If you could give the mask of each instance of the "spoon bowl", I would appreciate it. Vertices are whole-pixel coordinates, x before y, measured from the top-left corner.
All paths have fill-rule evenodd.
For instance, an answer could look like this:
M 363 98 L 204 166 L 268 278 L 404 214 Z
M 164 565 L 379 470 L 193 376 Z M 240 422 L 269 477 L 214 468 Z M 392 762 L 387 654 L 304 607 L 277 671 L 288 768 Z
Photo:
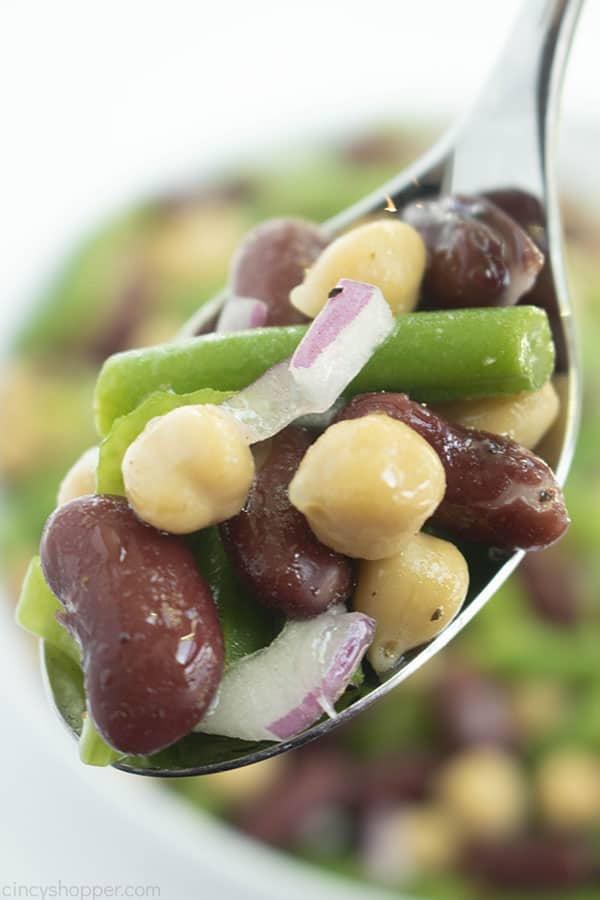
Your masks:
M 559 482 L 563 485 L 573 456 L 579 416 L 580 384 L 571 310 L 562 255 L 562 236 L 554 174 L 554 157 L 560 89 L 571 41 L 583 0 L 527 0 L 505 49 L 472 112 L 415 164 L 373 193 L 327 222 L 324 227 L 333 236 L 366 217 L 380 213 L 391 204 L 399 209 L 411 202 L 448 193 L 489 194 L 510 213 L 525 205 L 536 210 L 537 239 L 546 247 L 543 304 L 551 323 L 557 355 L 556 372 L 562 411 L 540 451 L 554 468 Z M 358 698 L 333 718 L 327 718 L 288 741 L 277 743 L 248 742 L 194 733 L 167 749 L 149 757 L 127 757 L 114 765 L 125 772 L 164 777 L 178 777 L 207 774 L 248 765 L 295 748 L 325 735 L 374 703 L 419 669 L 449 643 L 489 600 L 523 559 L 523 550 L 501 555 L 477 545 L 460 546 L 469 561 L 471 589 L 460 613 L 435 639 L 405 655 L 399 667 L 378 685 L 359 693 Z M 73 662 L 57 649 L 42 643 L 42 664 L 48 690 L 63 722 L 77 737 L 86 707 L 82 675 Z M 194 335 L 201 320 L 197 315 L 187 325 L 182 335 Z M 211 312 L 216 312 L 225 299 L 224 293 L 211 302 Z

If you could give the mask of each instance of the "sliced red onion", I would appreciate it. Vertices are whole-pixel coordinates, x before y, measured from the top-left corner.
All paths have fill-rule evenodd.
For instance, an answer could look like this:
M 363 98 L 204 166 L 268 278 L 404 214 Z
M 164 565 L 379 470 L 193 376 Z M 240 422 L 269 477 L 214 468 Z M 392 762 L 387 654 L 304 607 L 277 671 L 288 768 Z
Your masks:
M 321 311 L 314 320 L 291 358 L 271 368 L 256 381 L 221 405 L 233 414 L 243 425 L 249 444 L 271 437 L 299 417 L 310 414 L 323 413 L 328 410 L 390 332 L 395 319 L 379 288 L 360 282 L 342 279 Z
M 393 314 L 381 291 L 372 285 L 347 279 L 341 279 L 324 307 L 314 320 L 307 333 L 290 360 L 291 373 L 304 394 L 309 398 L 313 412 L 325 412 L 334 402 L 347 385 L 363 367 L 372 355 L 374 350 L 387 336 L 394 322 Z
M 263 326 L 266 322 L 268 309 L 265 302 L 255 298 L 235 296 L 230 298 L 222 308 L 217 324 L 216 332 L 221 333 L 234 332 Z
M 334 704 L 343 693 L 374 636 L 375 622 L 361 613 L 348 611 L 341 605 L 308 620 L 287 621 L 280 633 L 269 646 L 245 657 L 230 668 L 224 675 L 213 706 L 194 730 L 248 740 L 287 740 L 302 731 L 326 713 L 331 717 L 335 716 Z

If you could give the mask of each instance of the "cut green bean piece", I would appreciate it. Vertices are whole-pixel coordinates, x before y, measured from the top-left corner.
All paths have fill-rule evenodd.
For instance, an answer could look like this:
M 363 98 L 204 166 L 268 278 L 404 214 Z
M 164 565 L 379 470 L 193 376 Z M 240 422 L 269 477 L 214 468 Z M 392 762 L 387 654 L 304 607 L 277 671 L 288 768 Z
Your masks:
M 100 446 L 97 474 L 97 492 L 125 496 L 125 489 L 122 474 L 122 461 L 127 449 L 143 430 L 150 420 L 181 406 L 212 403 L 219 404 L 231 396 L 231 392 L 221 392 L 208 389 L 202 389 L 188 394 L 176 394 L 170 391 L 158 391 L 146 398 L 136 409 L 115 421 L 109 433 Z
M 63 608 L 46 583 L 41 567 L 40 558 L 36 556 L 32 560 L 26 573 L 16 610 L 16 621 L 19 626 L 44 640 L 49 644 L 60 650 L 76 663 L 80 664 L 80 652 L 77 644 L 70 634 L 56 619 L 56 612 Z
M 112 764 L 126 755 L 115 750 L 105 742 L 96 729 L 93 722 L 88 713 L 83 717 L 83 721 L 79 744 L 79 753 L 81 761 L 85 764 L 100 767 L 105 767 Z
M 544 311 L 535 306 L 413 313 L 398 317 L 393 330 L 349 387 L 348 395 L 374 390 L 407 391 L 413 398 L 427 402 L 536 390 L 548 380 L 554 366 L 554 350 L 548 320 Z M 237 391 L 248 385 L 270 367 L 291 355 L 305 333 L 306 325 L 279 328 L 265 328 L 231 334 L 216 334 L 177 343 L 118 354 L 106 361 L 97 382 L 95 400 L 96 423 L 101 436 L 107 433 L 115 419 L 130 412 L 153 391 L 164 390 L 186 393 L 208 387 L 224 391 Z
M 195 556 L 198 566 L 209 586 L 216 605 L 225 645 L 225 669 L 242 658 L 270 644 L 280 630 L 283 624 L 281 618 L 257 603 L 239 581 L 234 573 L 225 551 L 217 527 L 210 527 L 190 536 L 186 540 Z

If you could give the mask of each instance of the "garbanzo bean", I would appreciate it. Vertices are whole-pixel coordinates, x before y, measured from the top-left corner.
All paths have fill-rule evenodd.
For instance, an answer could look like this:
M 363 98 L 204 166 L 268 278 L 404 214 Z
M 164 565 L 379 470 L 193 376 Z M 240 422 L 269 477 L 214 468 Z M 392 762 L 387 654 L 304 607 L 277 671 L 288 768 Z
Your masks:
M 57 502 L 58 506 L 78 497 L 96 493 L 96 471 L 98 463 L 98 447 L 92 447 L 85 451 L 72 466 L 65 476 L 59 488 Z
M 225 520 L 239 512 L 247 496 L 254 474 L 253 457 L 238 425 L 232 416 L 215 406 L 207 404 L 180 407 L 150 421 L 124 454 L 122 469 L 127 498 L 140 518 L 162 530 L 178 534 L 189 533 Z
M 206 787 L 213 796 L 236 809 L 249 803 L 259 802 L 269 789 L 284 776 L 287 768 L 287 761 L 284 755 L 278 755 L 253 765 L 207 775 L 202 781 L 202 795 Z
M 426 261 L 426 250 L 422 239 L 415 229 L 398 219 L 383 219 L 367 223 L 352 229 L 335 240 L 323 251 L 308 271 L 303 282 L 290 292 L 291 304 L 308 316 L 315 317 L 325 303 L 329 292 L 342 277 L 368 283 L 379 287 L 394 313 L 409 312 L 415 307 Z
M 436 405 L 436 411 L 447 420 L 463 426 L 506 436 L 529 449 L 533 449 L 545 435 L 557 417 L 559 410 L 559 399 L 552 382 L 548 381 L 544 386 L 537 391 L 463 400 L 445 404 Z
M 376 620 L 376 633 L 368 652 L 369 662 L 378 673 L 383 673 L 394 667 L 404 652 L 431 639 L 443 629 L 459 610 L 465 598 L 469 581 L 468 567 L 464 558 L 455 546 L 449 542 L 421 533 L 410 538 L 395 555 L 386 559 L 361 562 L 353 607 Z
M 305 515 L 313 531 L 322 543 L 348 556 L 365 559 L 380 559 L 395 554 L 407 537 L 416 533 L 440 503 L 445 491 L 445 475 L 440 460 L 428 443 L 409 427 L 384 415 L 377 414 L 336 423 L 328 428 L 307 451 L 289 487 L 289 496 L 293 505 Z
M 371 825 L 365 853 L 365 864 L 369 873 L 378 881 L 388 883 L 396 887 L 400 884 L 411 881 L 416 877 L 446 869 L 456 861 L 461 849 L 456 829 L 447 812 L 430 803 L 393 806 L 387 811 L 379 811 Z
M 571 699 L 567 687 L 557 679 L 553 680 L 546 678 L 522 678 L 512 687 L 511 698 L 511 706 L 518 733 L 524 742 L 536 742 L 548 736 L 566 720 L 571 707 Z
M 536 774 L 535 780 L 536 796 L 540 812 L 545 822 L 552 828 L 575 831 L 600 825 L 600 755 L 578 748 L 571 747 L 558 750 L 546 757 L 542 762 Z
M 436 788 L 439 803 L 455 824 L 457 832 L 467 838 L 471 837 L 477 840 L 499 840 L 508 838 L 518 833 L 525 821 L 528 801 L 525 779 L 518 763 L 510 754 L 495 748 L 482 746 L 464 752 L 450 759 L 440 772 Z

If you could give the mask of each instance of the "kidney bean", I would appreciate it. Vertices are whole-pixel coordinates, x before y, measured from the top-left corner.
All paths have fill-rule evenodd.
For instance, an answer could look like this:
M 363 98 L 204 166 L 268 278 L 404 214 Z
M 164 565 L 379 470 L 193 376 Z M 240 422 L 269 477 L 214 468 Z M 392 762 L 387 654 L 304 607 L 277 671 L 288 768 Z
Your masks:
M 349 597 L 353 587 L 352 565 L 349 559 L 324 546 L 312 532 L 305 518 L 288 500 L 288 486 L 312 439 L 304 429 L 289 427 L 272 438 L 267 458 L 257 473 L 245 505 L 240 513 L 220 526 L 225 548 L 240 577 L 264 605 L 291 618 L 302 619 L 317 615 L 336 603 L 344 602 Z
M 558 837 L 534 836 L 506 844 L 486 844 L 473 847 L 467 857 L 466 869 L 481 882 L 490 887 L 508 890 L 554 891 L 574 888 L 588 884 L 600 882 L 600 864 L 590 848 L 584 844 Z
M 304 280 L 306 269 L 311 266 L 329 241 L 324 232 L 316 225 L 300 219 L 273 219 L 259 225 L 248 234 L 237 251 L 232 262 L 230 278 L 232 293 L 262 300 L 269 306 L 265 326 L 280 326 L 306 322 L 307 318 L 289 303 L 289 291 Z
M 496 206 L 502 210 L 524 230 L 545 255 L 547 249 L 547 241 L 545 229 L 545 214 L 544 209 L 538 198 L 527 192 L 517 189 L 503 189 L 486 192 L 483 196 Z
M 544 264 L 530 290 L 521 298 L 521 302 L 543 308 L 547 313 L 552 331 L 556 356 L 556 372 L 567 372 L 569 358 L 561 312 L 558 303 L 547 248 L 546 218 L 544 208 L 538 199 L 527 192 L 516 189 L 506 189 L 487 192 L 486 196 L 520 225 L 545 256 Z
M 277 782 L 255 803 L 243 809 L 237 817 L 236 824 L 241 830 L 255 839 L 279 847 L 289 847 L 295 844 L 307 824 L 318 812 L 333 808 L 343 808 L 352 801 L 356 788 L 356 770 L 348 757 L 333 748 L 310 748 L 297 750 L 285 777 Z
M 566 627 L 574 626 L 580 621 L 582 612 L 581 593 L 577 568 L 572 560 L 562 553 L 553 549 L 540 554 L 527 556 L 519 570 L 519 575 L 527 587 L 528 598 L 533 609 L 540 618 L 555 625 Z
M 513 305 L 532 286 L 543 264 L 543 256 L 529 236 L 514 220 L 486 198 L 451 195 L 433 200 L 417 201 L 404 208 L 401 217 L 419 231 L 427 247 L 428 259 L 422 287 L 422 305 L 428 308 L 454 308 Z
M 211 207 L 217 205 L 225 206 L 243 204 L 250 204 L 255 202 L 260 191 L 258 182 L 248 175 L 230 175 L 219 182 L 210 182 L 206 184 L 197 184 L 170 191 L 156 198 L 153 210 L 159 221 L 194 208 Z
M 353 138 L 339 148 L 339 155 L 343 161 L 357 166 L 386 165 L 393 164 L 399 168 L 405 160 L 415 158 L 422 150 L 419 140 L 411 133 L 401 133 L 379 132 L 363 134 Z
M 160 750 L 187 734 L 203 715 L 211 701 L 221 678 L 224 652 L 222 636 L 213 599 L 189 549 L 178 538 L 160 532 L 138 520 L 124 499 L 106 494 L 77 498 L 59 508 L 48 520 L 41 542 L 42 568 L 49 585 L 65 609 L 58 617 L 80 645 L 89 711 L 102 737 L 112 746 L 126 753 L 145 754 Z
M 150 311 L 154 299 L 151 281 L 147 273 L 140 266 L 121 286 L 115 299 L 111 313 L 104 325 L 95 332 L 86 349 L 89 359 L 95 364 L 101 363 L 109 356 L 130 347 L 130 342 L 136 330 Z
M 355 803 L 364 811 L 385 806 L 424 801 L 429 794 L 439 760 L 432 752 L 420 750 L 406 750 L 362 763 L 357 771 L 357 778 Z
M 485 432 L 450 424 L 427 408 L 409 399 L 406 394 L 380 392 L 356 396 L 339 415 L 338 419 L 351 418 L 379 412 L 404 422 L 417 431 L 437 452 L 445 469 L 447 484 L 446 493 L 430 522 L 465 538 L 502 549 L 538 549 L 556 541 L 566 530 L 569 520 L 561 490 L 547 464 L 532 453 L 509 439 Z
M 504 687 L 479 673 L 462 669 L 447 671 L 435 686 L 431 697 L 437 726 L 444 745 L 454 751 L 470 746 L 484 744 L 510 748 L 515 745 L 517 728 L 509 698 Z

